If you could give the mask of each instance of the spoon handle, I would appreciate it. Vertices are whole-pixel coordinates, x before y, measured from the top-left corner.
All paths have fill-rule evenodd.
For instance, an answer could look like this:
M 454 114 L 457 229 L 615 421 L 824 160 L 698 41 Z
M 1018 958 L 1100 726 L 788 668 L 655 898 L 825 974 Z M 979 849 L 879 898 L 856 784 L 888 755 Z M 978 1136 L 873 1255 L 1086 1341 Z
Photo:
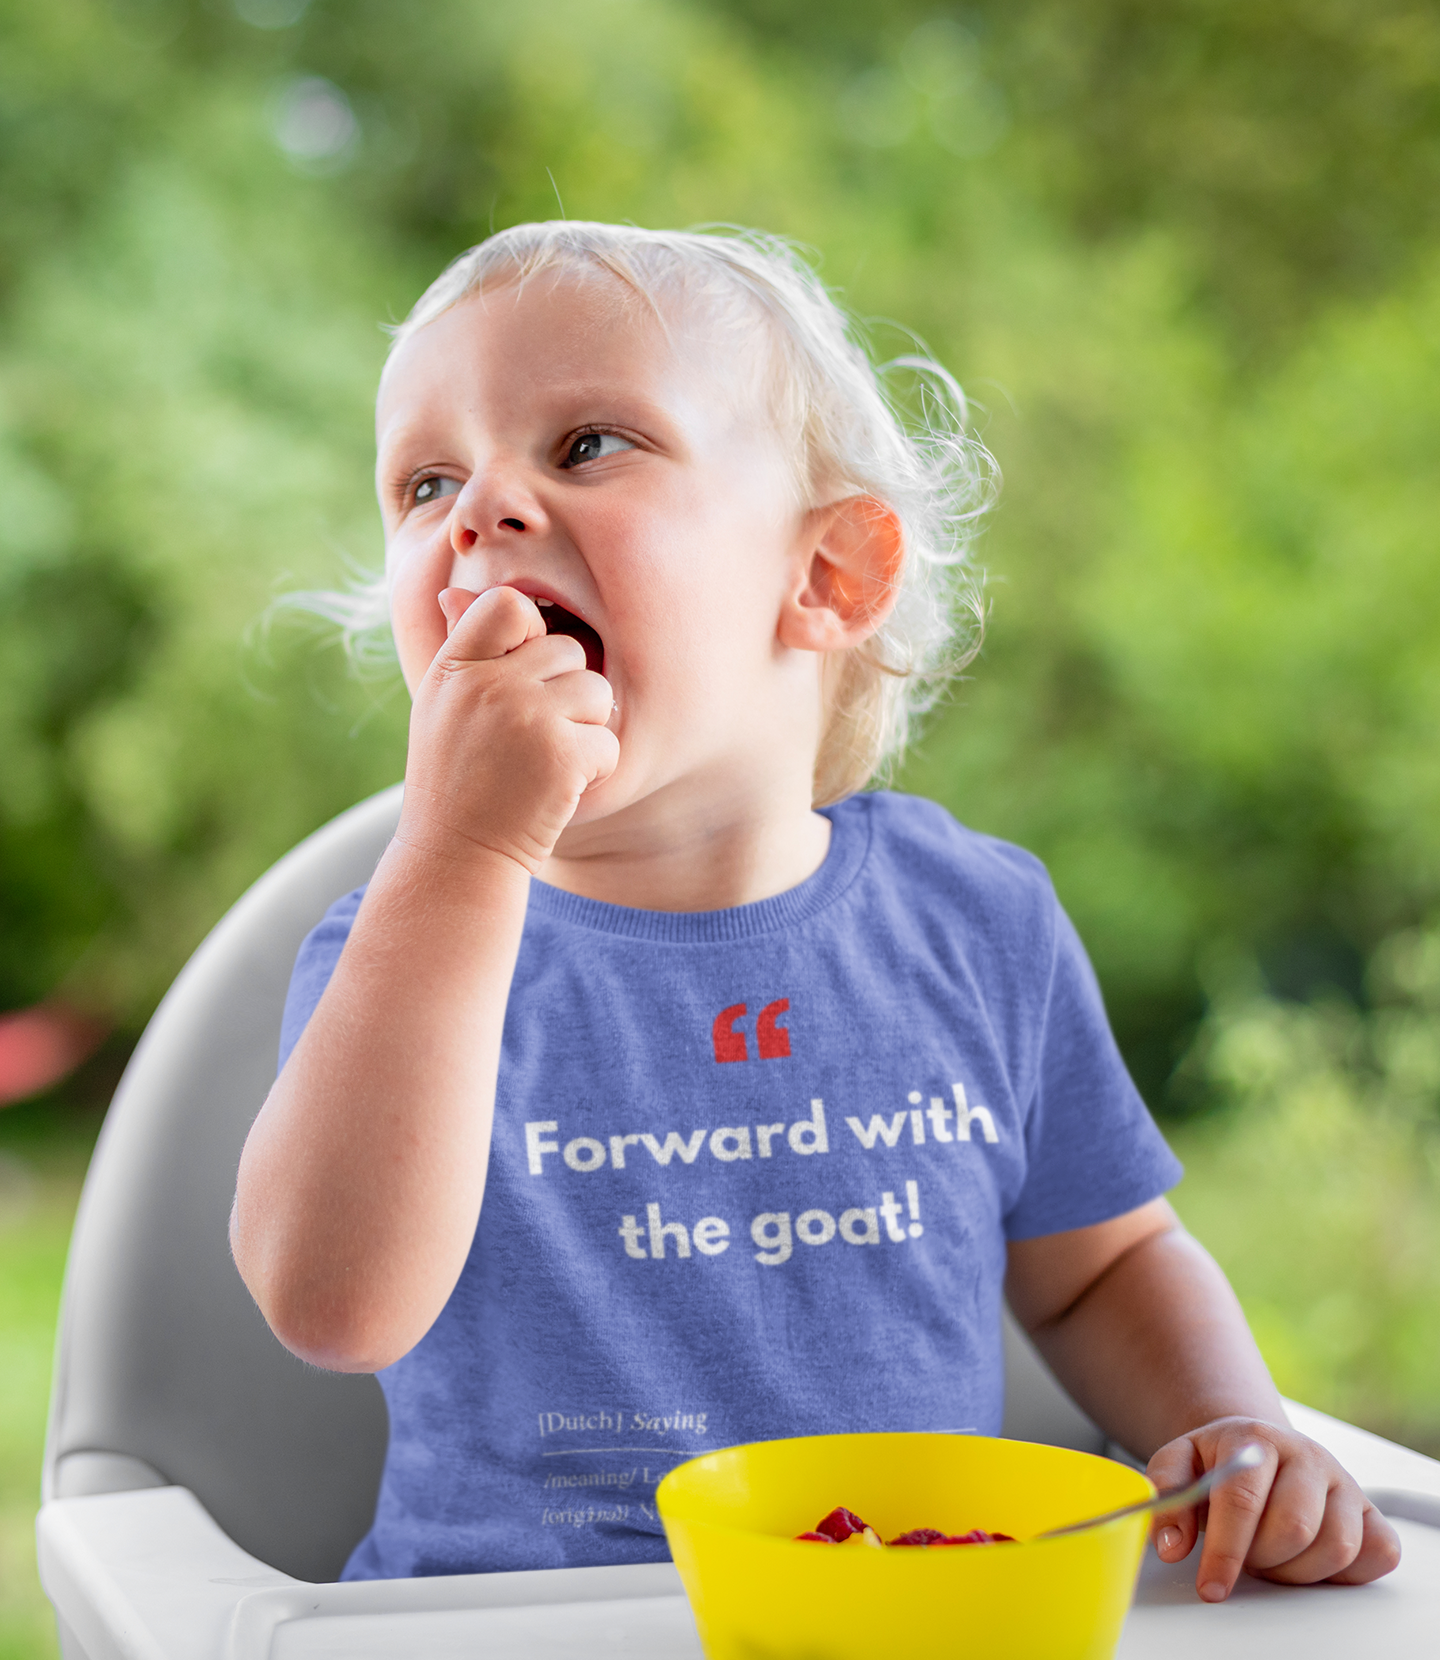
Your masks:
M 1256 1467 L 1264 1461 L 1264 1449 L 1257 1443 L 1249 1443 L 1228 1459 L 1213 1467 L 1187 1486 L 1158 1493 L 1153 1497 L 1088 1519 L 1049 1530 L 1034 1537 L 1043 1539 L 1062 1536 L 1100 1526 L 1125 1517 L 1147 1511 L 1189 1508 L 1196 1504 L 1216 1486 L 1242 1470 Z

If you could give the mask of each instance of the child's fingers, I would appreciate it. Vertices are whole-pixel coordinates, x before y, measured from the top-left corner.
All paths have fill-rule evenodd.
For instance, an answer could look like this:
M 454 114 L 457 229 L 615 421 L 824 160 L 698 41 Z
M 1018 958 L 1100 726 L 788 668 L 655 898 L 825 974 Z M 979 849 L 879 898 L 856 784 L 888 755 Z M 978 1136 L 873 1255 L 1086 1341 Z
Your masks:
M 577 672 L 566 672 L 549 679 L 549 690 L 553 708 L 572 722 L 602 726 L 608 722 L 614 706 L 613 690 L 601 674 L 582 669 Z
M 1363 1541 L 1364 1496 L 1351 1483 L 1342 1483 L 1321 1494 L 1320 1513 L 1316 1514 L 1312 1495 L 1283 1491 L 1283 1476 L 1272 1492 L 1269 1509 L 1247 1566 L 1253 1574 L 1281 1583 L 1308 1584 L 1324 1580 L 1347 1569 L 1360 1553 Z
M 1331 1468 L 1321 1461 L 1293 1455 L 1281 1463 L 1265 1501 L 1265 1509 L 1246 1558 L 1246 1571 L 1300 1584 L 1325 1577 L 1350 1561 L 1359 1545 L 1361 1496 L 1356 1488 L 1347 1512 L 1337 1489 L 1331 1485 Z M 1337 1547 L 1337 1526 L 1343 1529 L 1347 1515 L 1350 1526 L 1349 1555 L 1329 1559 L 1324 1553 Z M 1297 1578 L 1293 1571 L 1318 1551 L 1314 1561 L 1328 1560 L 1325 1571 Z
M 1197 1526 L 1205 1532 L 1195 1584 L 1202 1601 L 1224 1601 L 1242 1571 L 1283 1583 L 1365 1583 L 1392 1571 L 1400 1559 L 1399 1538 L 1329 1453 L 1303 1436 L 1263 1420 L 1231 1418 L 1213 1422 L 1159 1449 L 1146 1472 L 1159 1488 L 1185 1485 L 1202 1471 L 1222 1463 L 1248 1443 L 1258 1444 L 1266 1452 L 1263 1464 L 1230 1477 L 1214 1489 L 1198 1512 L 1160 1514 L 1153 1525 L 1157 1551 L 1165 1561 L 1179 1561 L 1191 1547 Z
M 1388 1521 L 1374 1505 L 1365 1499 L 1362 1512 L 1362 1539 L 1359 1551 L 1349 1565 L 1328 1576 L 1332 1582 L 1343 1584 L 1364 1584 L 1391 1572 L 1399 1565 L 1402 1553 L 1399 1537 Z
M 1206 1528 L 1196 1582 L 1198 1594 L 1204 1601 L 1217 1602 L 1228 1596 L 1244 1566 L 1266 1506 L 1267 1498 L 1278 1467 L 1278 1456 L 1273 1448 L 1261 1442 L 1267 1455 L 1263 1464 L 1255 1468 L 1243 1470 L 1221 1483 L 1209 1496 Z M 1240 1442 L 1231 1443 L 1221 1436 L 1207 1461 L 1210 1467 L 1239 1450 Z
M 1198 1510 L 1192 1509 L 1171 1513 L 1158 1513 L 1152 1525 L 1151 1536 L 1157 1555 L 1166 1563 L 1182 1561 L 1193 1549 L 1199 1534 Z
M 603 782 L 613 774 L 619 759 L 619 743 L 614 733 L 599 724 L 587 723 L 576 725 L 576 753 L 588 790 Z
M 439 594 L 439 603 L 446 622 L 447 638 L 454 630 L 460 619 L 472 603 L 480 597 L 477 592 L 461 588 L 447 588 Z
M 1186 1435 L 1158 1450 L 1149 1462 L 1146 1473 L 1158 1490 L 1183 1488 L 1196 1479 L 1204 1467 L 1198 1449 L 1192 1439 Z M 1194 1506 L 1171 1512 L 1157 1512 L 1152 1524 L 1151 1534 L 1157 1554 L 1166 1562 L 1176 1562 L 1188 1555 L 1195 1543 L 1199 1529 L 1199 1513 Z
M 530 599 L 513 588 L 496 587 L 477 595 L 466 589 L 448 588 L 438 597 L 449 629 L 448 653 L 453 660 L 474 661 L 498 658 L 535 638 L 544 637 L 546 632 L 539 610 Z

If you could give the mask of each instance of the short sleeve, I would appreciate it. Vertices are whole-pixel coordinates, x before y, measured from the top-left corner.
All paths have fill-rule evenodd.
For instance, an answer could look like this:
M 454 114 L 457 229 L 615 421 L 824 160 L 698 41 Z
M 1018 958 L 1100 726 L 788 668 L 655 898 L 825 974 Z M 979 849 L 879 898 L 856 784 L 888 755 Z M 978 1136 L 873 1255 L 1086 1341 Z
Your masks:
M 366 889 L 360 888 L 344 896 L 329 908 L 320 922 L 306 937 L 299 950 L 288 989 L 282 1020 L 277 1071 L 282 1070 L 326 989 L 350 932 Z
M 1035 1085 L 1025 1122 L 1027 1164 L 1024 1184 L 1006 1219 L 1006 1237 L 1016 1240 L 1087 1226 L 1119 1216 L 1165 1193 L 1178 1182 L 1184 1170 L 1168 1147 L 1130 1077 L 1111 1032 L 1094 972 L 1074 927 L 1056 901 L 1056 929 L 1049 993 L 1042 1027 Z

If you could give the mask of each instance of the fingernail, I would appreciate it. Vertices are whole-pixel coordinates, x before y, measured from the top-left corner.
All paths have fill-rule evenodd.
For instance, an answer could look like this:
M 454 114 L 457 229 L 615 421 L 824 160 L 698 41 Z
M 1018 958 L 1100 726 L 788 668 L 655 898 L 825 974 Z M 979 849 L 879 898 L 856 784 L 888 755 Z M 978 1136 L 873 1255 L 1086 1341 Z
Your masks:
M 1226 1599 L 1228 1593 L 1226 1588 L 1221 1582 L 1211 1581 L 1200 1586 L 1199 1593 L 1201 1599 L 1210 1602 L 1218 1602 Z
M 1173 1526 L 1167 1526 L 1161 1529 L 1157 1537 L 1157 1547 L 1161 1553 L 1168 1553 L 1178 1547 L 1181 1541 L 1180 1529 Z

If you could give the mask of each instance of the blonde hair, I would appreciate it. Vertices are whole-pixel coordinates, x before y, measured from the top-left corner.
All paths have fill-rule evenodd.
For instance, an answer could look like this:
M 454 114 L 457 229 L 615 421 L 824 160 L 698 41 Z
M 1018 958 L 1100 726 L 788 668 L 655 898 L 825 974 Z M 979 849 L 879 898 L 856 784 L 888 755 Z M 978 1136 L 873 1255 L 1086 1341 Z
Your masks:
M 829 715 L 815 766 L 813 800 L 820 807 L 852 794 L 900 759 L 918 716 L 978 651 L 984 616 L 979 581 L 969 564 L 977 523 L 994 501 L 999 474 L 992 457 L 971 430 L 966 396 L 949 372 L 925 355 L 904 355 L 877 366 L 868 355 L 855 322 L 846 315 L 795 246 L 779 237 L 727 228 L 679 233 L 573 220 L 512 226 L 463 253 L 432 283 L 394 334 L 395 347 L 469 295 L 550 272 L 607 272 L 651 307 L 660 319 L 700 306 L 722 321 L 752 327 L 758 315 L 770 338 L 770 408 L 780 440 L 791 445 L 802 506 L 811 507 L 853 496 L 872 496 L 896 514 L 903 533 L 893 608 L 869 640 L 843 653 L 828 687 Z M 389 620 L 384 578 L 356 584 L 349 593 L 293 595 L 286 601 L 340 622 L 348 646 L 364 655 L 367 638 Z

